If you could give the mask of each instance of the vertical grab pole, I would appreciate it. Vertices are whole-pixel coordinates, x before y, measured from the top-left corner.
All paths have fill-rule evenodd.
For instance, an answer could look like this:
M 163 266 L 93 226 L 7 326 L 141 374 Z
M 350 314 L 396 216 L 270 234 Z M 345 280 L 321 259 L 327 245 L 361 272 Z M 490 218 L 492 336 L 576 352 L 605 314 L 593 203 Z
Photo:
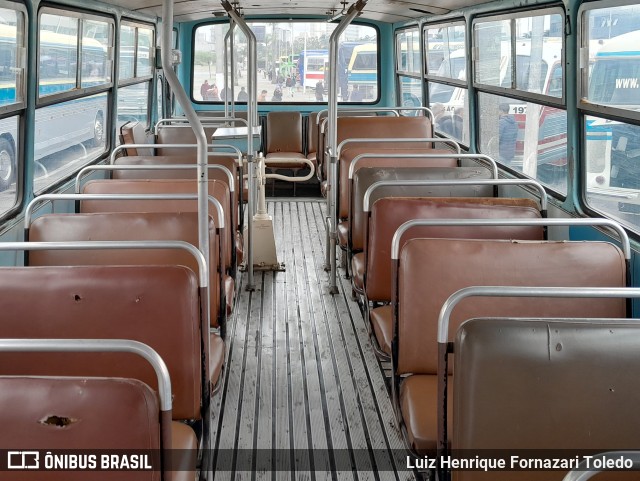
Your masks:
M 259 129 L 257 107 L 257 76 L 256 63 L 257 59 L 256 52 L 257 41 L 255 35 L 240 15 L 235 11 L 227 0 L 223 0 L 221 3 L 229 16 L 238 26 L 243 32 L 247 38 L 248 46 L 247 87 L 249 99 L 247 103 L 247 118 L 248 122 L 247 143 L 247 154 L 249 189 L 248 208 L 247 253 L 247 269 L 248 275 L 247 290 L 254 290 L 253 256 L 253 216 L 255 212 L 256 187 L 255 180 L 255 166 L 254 159 L 257 153 L 254 149 L 253 136 L 254 130 Z
M 230 19 L 229 28 L 224 39 L 224 78 L 225 86 L 224 84 L 225 98 L 221 100 L 224 102 L 224 114 L 225 118 L 229 118 L 229 104 L 231 103 L 231 116 L 234 116 L 233 100 L 233 91 L 231 85 L 233 85 L 234 77 L 232 72 L 230 76 L 229 68 L 229 64 L 233 65 L 234 60 L 233 45 L 233 36 L 235 25 L 234 21 Z
M 179 104 L 183 110 L 195 135 L 197 143 L 197 170 L 198 238 L 199 248 L 205 260 L 205 276 L 209 277 L 210 262 L 209 239 L 208 173 L 208 144 L 204 128 L 193 107 L 172 66 L 173 10 L 173 0 L 163 0 L 162 20 L 161 59 L 165 77 Z M 203 426 L 203 438 L 202 442 L 206 453 L 212 452 L 213 446 L 210 425 L 210 405 L 205 407 Z M 210 313 L 210 286 L 204 290 L 205 298 L 203 302 L 205 310 Z M 212 455 L 203 454 L 202 464 L 205 469 L 212 469 Z M 205 335 L 204 351 L 210 356 L 210 335 Z M 205 399 L 209 399 L 210 393 L 207 387 L 205 393 Z
M 207 263 L 207 271 L 209 267 L 208 203 L 207 141 L 204 129 L 186 93 L 180 83 L 173 69 L 171 58 L 172 54 L 173 0 L 163 0 L 162 19 L 161 60 L 165 77 L 179 104 L 183 110 L 195 135 L 197 143 L 198 217 L 198 233 L 199 249 L 202 253 Z M 209 299 L 206 304 L 209 305 Z
M 337 119 L 338 87 L 337 83 L 338 45 L 339 38 L 352 21 L 362 10 L 368 0 L 358 0 L 347 12 L 331 35 L 330 40 L 330 52 L 329 65 L 332 66 L 329 71 L 328 119 L 329 151 L 330 160 L 329 183 L 329 194 L 327 198 L 327 215 L 331 220 L 327 227 L 329 244 L 329 259 L 330 267 L 329 290 L 331 294 L 338 293 L 336 275 L 337 214 L 337 204 L 338 194 L 337 189 L 338 178 L 337 128 Z

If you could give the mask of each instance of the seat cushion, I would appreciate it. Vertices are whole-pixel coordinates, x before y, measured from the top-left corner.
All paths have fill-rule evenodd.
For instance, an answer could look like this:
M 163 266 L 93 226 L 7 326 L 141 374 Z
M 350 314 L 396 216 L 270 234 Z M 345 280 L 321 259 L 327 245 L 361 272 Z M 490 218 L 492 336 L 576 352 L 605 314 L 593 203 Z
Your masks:
M 391 354 L 391 346 L 393 334 L 392 305 L 386 305 L 370 310 L 370 320 L 378 345 L 383 352 L 390 356 Z
M 210 345 L 209 368 L 210 380 L 213 392 L 215 387 L 219 381 L 225 357 L 225 345 L 221 336 L 216 333 L 210 333 Z
M 347 221 L 339 222 L 337 229 L 338 241 L 341 248 L 346 249 L 348 246 L 348 241 L 349 227 Z
M 305 167 L 307 164 L 302 160 L 306 158 L 305 154 L 293 152 L 274 152 L 266 155 L 267 165 L 266 163 L 267 168 L 274 169 L 296 169 Z M 278 159 L 278 163 L 271 163 L 268 161 L 273 161 Z
M 235 286 L 235 282 L 233 278 L 228 275 L 224 275 L 224 287 L 225 293 L 227 314 L 230 315 L 232 312 L 234 304 Z
M 400 404 L 401 414 L 406 428 L 408 440 L 411 448 L 419 454 L 424 454 L 430 451 L 435 451 L 437 443 L 437 375 L 411 375 L 403 381 L 400 388 Z M 453 408 L 452 378 L 450 376 L 448 386 L 448 438 L 451 440 Z
M 193 429 L 185 424 L 175 421 L 171 423 L 171 447 L 172 453 L 171 466 L 173 469 L 173 481 L 191 481 L 195 478 L 197 462 L 197 439 Z
M 352 281 L 354 288 L 360 292 L 364 292 L 364 284 L 365 262 L 365 253 L 356 253 L 352 258 L 351 266 L 352 268 Z
M 242 263 L 244 259 L 244 243 L 243 234 L 240 232 L 236 232 L 235 238 L 236 258 L 236 262 L 238 265 L 242 264 Z

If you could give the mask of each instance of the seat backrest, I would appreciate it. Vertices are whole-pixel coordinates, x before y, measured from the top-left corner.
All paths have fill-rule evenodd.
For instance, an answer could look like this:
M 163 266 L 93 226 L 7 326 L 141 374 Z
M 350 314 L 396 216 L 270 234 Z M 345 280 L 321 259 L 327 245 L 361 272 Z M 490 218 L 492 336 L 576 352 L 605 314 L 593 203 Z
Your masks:
M 366 259 L 365 288 L 368 301 L 391 301 L 391 243 L 395 232 L 404 222 L 414 219 L 456 219 L 509 218 L 540 219 L 540 212 L 535 202 L 528 199 L 490 198 L 408 198 L 388 197 L 377 200 L 373 206 L 365 252 Z M 426 226 L 410 229 L 400 240 L 400 246 L 410 237 L 492 239 L 543 240 L 544 232 L 542 226 L 507 226 L 465 227 Z
M 595 319 L 482 319 L 468 320 L 459 327 L 455 343 L 454 416 L 453 448 L 475 452 L 485 449 L 534 450 L 552 452 L 598 452 L 616 450 L 640 449 L 640 437 L 637 386 L 640 375 L 640 323 L 636 320 L 622 320 L 611 322 Z M 567 472 L 560 470 L 533 473 L 529 471 L 493 472 L 494 476 L 481 476 L 468 471 L 455 473 L 453 479 L 464 480 L 496 479 L 501 480 L 547 479 L 560 481 Z M 631 471 L 621 478 L 610 473 L 593 479 L 637 479 L 638 473 Z
M 616 246 L 605 242 L 565 242 L 413 238 L 406 242 L 399 255 L 397 286 L 397 328 L 394 337 L 398 354 L 396 370 L 397 374 L 435 374 L 437 370 L 437 319 L 442 306 L 449 296 L 463 287 L 478 286 L 512 286 L 625 287 L 626 272 L 624 256 Z M 555 299 L 505 298 L 475 298 L 463 300 L 455 309 L 450 320 L 450 333 L 454 333 L 462 321 L 477 316 L 604 317 L 622 318 L 626 316 L 625 299 Z
M 377 116 L 373 117 L 337 117 L 337 146 L 346 139 L 355 138 L 431 138 L 433 133 L 431 120 L 426 117 L 406 117 L 384 116 Z M 376 144 L 380 147 L 384 147 L 386 143 Z M 413 147 L 421 147 L 420 144 L 410 145 Z
M 179 240 L 198 246 L 198 222 L 197 213 L 189 212 L 133 213 L 54 214 L 46 215 L 37 218 L 32 222 L 29 233 L 29 239 L 34 242 L 59 241 L 140 241 L 159 240 L 172 241 Z M 183 265 L 198 273 L 198 268 L 195 258 L 187 252 L 178 249 L 122 250 L 60 250 L 34 251 L 29 253 L 29 265 L 36 266 L 111 265 Z M 217 327 L 219 323 L 220 295 L 220 275 L 218 271 L 219 248 L 214 224 L 210 221 L 209 228 L 209 284 L 211 301 L 210 318 L 212 326 Z
M 161 170 L 114 170 L 112 174 L 112 179 L 116 180 L 135 179 L 174 179 L 178 180 L 187 179 L 197 179 L 197 169 L 177 169 L 163 169 Z M 138 156 L 133 157 L 123 157 L 116 159 L 115 165 L 137 165 L 141 166 L 154 165 L 158 166 L 179 165 L 189 165 L 194 163 L 194 159 L 187 158 L 183 158 L 179 156 L 152 156 L 148 157 Z M 236 188 L 233 193 L 234 213 L 233 217 L 234 221 L 233 225 L 238 226 L 238 216 L 234 214 L 238 212 L 238 177 L 239 167 L 235 159 L 230 156 L 209 157 L 209 165 L 220 165 L 227 168 L 233 175 Z M 223 171 L 218 169 L 208 169 L 208 179 L 229 183 L 227 174 Z
M 483 167 L 422 167 L 390 168 L 364 167 L 355 171 L 351 196 L 351 212 L 350 223 L 352 246 L 353 251 L 363 250 L 366 239 L 366 232 L 368 220 L 368 214 L 364 212 L 364 196 L 369 187 L 379 181 L 430 180 L 484 180 L 493 178 L 491 172 Z M 488 185 L 452 186 L 412 186 L 390 185 L 379 187 L 372 192 L 369 207 L 380 198 L 391 197 L 493 197 L 493 187 Z
M 347 218 L 352 195 L 352 184 L 349 180 L 349 173 L 351 162 L 361 154 L 376 152 L 394 154 L 442 154 L 442 157 L 434 158 L 392 158 L 394 157 L 359 159 L 356 168 L 356 172 L 362 168 L 369 167 L 375 167 L 379 173 L 380 180 L 385 179 L 393 179 L 394 171 L 387 178 L 385 172 L 386 168 L 396 169 L 414 167 L 431 168 L 454 168 L 458 166 L 458 160 L 450 156 L 451 152 L 447 150 L 437 149 L 432 149 L 427 143 L 418 148 L 405 148 L 401 145 L 393 148 L 386 147 L 380 148 L 376 144 L 366 145 L 359 144 L 344 151 L 340 158 L 339 165 L 339 218 Z
M 87 182 L 84 187 L 83 192 L 89 194 L 197 194 L 198 184 L 191 180 L 172 180 L 161 179 L 157 180 L 96 180 Z M 197 212 L 197 200 L 188 200 L 81 200 L 80 207 L 80 213 L 117 212 Z M 208 193 L 220 203 L 224 214 L 224 235 L 220 242 L 224 254 L 224 268 L 230 268 L 232 261 L 232 250 L 234 237 L 231 217 L 230 196 L 227 183 L 211 179 L 208 183 Z M 220 225 L 217 209 L 209 203 L 209 214 L 216 226 Z
M 40 448 L 50 450 L 69 450 L 75 454 L 84 453 L 89 446 L 96 458 L 92 459 L 87 456 L 80 465 L 86 468 L 64 473 L 64 479 L 75 480 L 87 479 L 87 471 L 93 466 L 100 468 L 101 458 L 94 451 L 123 449 L 149 453 L 148 462 L 154 461 L 151 452 L 160 450 L 159 408 L 155 393 L 145 384 L 133 379 L 102 378 L 16 377 L 0 377 L 0 420 L 3 424 L 3 433 L 0 443 L 0 450 L 32 450 Z M 162 472 L 156 470 L 125 471 L 118 473 L 118 479 L 160 481 Z M 42 470 L 20 471 L 19 479 L 30 480 L 43 479 Z M 41 457 L 39 461 L 41 470 L 45 467 L 45 460 Z M 95 463 L 87 466 L 85 460 Z
M 197 143 L 195 135 L 192 129 L 186 124 L 180 124 L 175 126 L 161 126 L 158 130 L 156 141 L 159 144 L 190 144 L 194 145 Z M 189 158 L 191 163 L 195 163 L 196 155 L 196 148 L 179 148 L 157 147 L 157 155 L 163 156 L 166 155 L 180 156 Z M 212 137 L 217 127 L 209 127 L 205 126 L 204 129 L 208 144 L 212 142 Z
M 120 129 L 120 133 L 123 144 L 143 144 L 153 142 L 153 136 L 147 133 L 144 125 L 137 121 L 131 121 L 122 125 Z M 153 148 L 129 148 L 125 149 L 126 155 L 130 156 L 141 155 L 153 155 Z
M 317 122 L 319 112 L 311 112 L 307 118 L 308 122 L 307 127 L 307 154 L 317 153 L 318 149 L 318 145 L 319 131 L 320 126 Z
M 302 116 L 300 112 L 294 112 L 282 111 L 280 112 L 269 112 L 267 116 L 266 137 L 266 153 L 288 152 L 289 153 L 303 153 L 302 138 Z
M 191 269 L 177 265 L 145 266 L 86 266 L 27 267 L 8 267 L 0 269 L 0 302 L 3 312 L 3 321 L 0 325 L 0 338 L 66 339 L 128 339 L 140 341 L 155 349 L 168 366 L 174 398 L 173 419 L 199 419 L 202 390 L 201 344 L 202 335 L 197 277 Z M 110 353 L 0 353 L 0 375 L 34 375 L 119 377 L 138 379 L 157 390 L 157 380 L 153 368 L 141 358 L 130 354 Z M 68 411 L 61 410 L 50 414 L 63 414 Z

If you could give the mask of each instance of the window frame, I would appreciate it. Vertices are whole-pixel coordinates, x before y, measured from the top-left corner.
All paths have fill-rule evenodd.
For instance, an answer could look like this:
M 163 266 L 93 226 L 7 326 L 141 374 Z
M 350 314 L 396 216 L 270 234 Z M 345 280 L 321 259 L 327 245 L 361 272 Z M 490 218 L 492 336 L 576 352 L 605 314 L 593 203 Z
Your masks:
M 0 0 L 0 8 L 9 10 L 13 10 L 18 14 L 22 14 L 22 26 L 21 47 L 17 46 L 18 37 L 16 28 L 16 49 L 21 50 L 20 55 L 20 59 L 21 67 L 15 67 L 22 70 L 19 81 L 16 79 L 16 92 L 19 88 L 21 92 L 20 100 L 12 103 L 0 106 L 0 118 L 9 117 L 18 112 L 26 110 L 27 76 L 27 54 L 29 43 L 28 44 L 29 21 L 27 9 L 22 3 L 4 1 Z
M 544 93 L 535 93 L 513 87 L 504 87 L 491 85 L 477 81 L 476 74 L 478 70 L 476 66 L 479 59 L 479 49 L 477 40 L 476 25 L 480 23 L 509 20 L 512 26 L 510 34 L 512 74 L 514 79 L 516 70 L 512 67 L 517 65 L 516 44 L 516 30 L 513 26 L 518 19 L 550 15 L 560 15 L 564 26 L 566 19 L 566 12 L 560 5 L 546 8 L 531 10 L 526 10 L 495 15 L 481 16 L 474 18 L 471 25 L 472 39 L 472 47 L 471 51 L 472 59 L 472 85 L 475 91 L 483 92 L 524 101 L 536 103 L 544 106 L 560 108 L 566 110 L 566 73 L 564 68 L 566 64 L 566 39 L 564 34 L 561 38 L 562 45 L 560 63 L 563 67 L 563 77 L 562 82 L 563 88 L 561 97 L 554 97 Z M 552 69 L 553 65 L 549 65 L 547 69 Z
M 382 97 L 381 86 L 382 71 L 381 66 L 381 35 L 379 25 L 363 22 L 355 21 L 350 24 L 371 28 L 375 31 L 376 39 L 377 85 L 376 83 L 377 97 L 369 101 L 352 102 L 348 101 L 339 101 L 339 105 L 354 105 L 373 106 L 379 103 Z M 195 79 L 195 48 L 191 51 L 193 53 L 189 67 L 190 71 L 189 97 L 192 103 L 199 105 L 224 106 L 223 100 L 201 100 L 193 96 L 196 90 Z M 267 19 L 249 19 L 248 23 L 256 22 L 259 23 L 296 23 L 311 22 L 323 24 L 327 22 L 316 18 L 271 18 Z M 228 20 L 206 21 L 193 25 L 191 32 L 191 45 L 195 45 L 197 30 L 202 27 L 228 24 Z M 326 102 L 317 102 L 289 101 L 273 102 L 269 100 L 259 103 L 262 105 L 302 105 L 311 106 L 326 105 Z M 233 105 L 246 105 L 247 101 L 239 101 L 235 100 Z
M 459 26 L 463 27 L 465 34 L 465 48 L 468 51 L 469 40 L 467 37 L 466 23 L 464 19 L 459 19 L 449 22 L 441 23 L 443 22 L 424 23 L 422 30 L 422 35 L 423 39 L 422 43 L 423 59 L 423 66 L 424 78 L 426 82 L 434 82 L 468 89 L 468 81 L 446 77 L 439 76 L 434 73 L 429 73 L 427 66 L 428 59 L 427 38 L 426 31 L 431 28 L 441 26 L 446 28 Z M 468 59 L 468 53 L 465 59 L 465 63 Z M 467 79 L 469 74 L 467 73 Z
M 601 0 L 582 4 L 578 10 L 578 26 L 577 41 L 579 56 L 578 62 L 577 105 L 578 111 L 583 115 L 594 114 L 598 117 L 602 117 L 612 120 L 620 120 L 626 123 L 630 120 L 634 123 L 640 124 L 640 110 L 636 111 L 629 109 L 625 109 L 593 102 L 588 100 L 589 82 L 589 59 L 588 59 L 590 35 L 589 28 L 589 22 L 584 19 L 589 11 L 605 8 L 612 8 L 637 5 L 640 10 L 640 2 L 633 2 L 622 0 L 605 1 Z M 587 137 L 583 133 L 582 138 Z
M 40 30 L 41 15 L 46 14 L 66 16 L 78 19 L 78 34 L 76 58 L 77 60 L 77 65 L 82 65 L 82 30 L 83 20 L 92 20 L 104 22 L 110 25 L 110 41 L 111 45 L 107 48 L 107 60 L 110 64 L 110 81 L 96 86 L 86 87 L 82 87 L 82 78 L 81 69 L 76 69 L 76 87 L 68 91 L 42 96 L 36 91 L 36 108 L 52 105 L 66 101 L 77 99 L 100 93 L 108 92 L 114 87 L 114 63 L 115 21 L 111 16 L 92 13 L 81 12 L 71 9 L 65 9 L 46 5 L 39 8 L 37 15 L 38 34 Z M 38 38 L 36 49 L 37 62 L 36 69 L 36 81 L 39 91 L 40 79 L 40 39 Z
M 420 83 L 420 102 L 423 107 L 425 104 L 424 99 L 425 93 L 423 77 L 424 73 L 424 63 L 422 59 L 424 55 L 422 43 L 420 25 L 416 24 L 394 30 L 394 61 L 396 104 L 402 106 L 404 102 L 402 88 L 402 78 L 406 78 L 416 80 Z M 413 29 L 418 35 L 418 42 L 420 58 L 419 66 L 421 70 L 418 72 L 400 70 L 400 58 L 401 52 L 399 49 L 399 36 L 404 33 Z

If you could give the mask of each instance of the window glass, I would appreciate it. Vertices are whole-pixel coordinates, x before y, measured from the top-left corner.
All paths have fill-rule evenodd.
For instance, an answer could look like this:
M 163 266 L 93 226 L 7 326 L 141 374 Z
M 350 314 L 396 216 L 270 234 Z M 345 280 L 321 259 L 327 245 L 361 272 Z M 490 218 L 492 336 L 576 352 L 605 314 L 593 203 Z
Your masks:
M 78 40 L 78 18 L 51 14 L 42 14 L 40 18 L 39 33 L 39 96 L 46 96 L 75 89 L 77 84 Z
M 437 132 L 444 134 L 466 145 L 469 145 L 468 108 L 468 89 L 430 82 L 428 82 L 429 94 L 429 104 L 434 116 L 434 125 Z
M 562 14 L 548 14 L 495 21 L 477 22 L 474 27 L 478 55 L 475 65 L 475 79 L 477 83 L 498 87 L 517 89 L 521 91 L 548 95 L 561 98 L 563 94 L 562 62 L 563 46 Z M 554 88 L 549 88 L 552 81 Z
M 106 22 L 91 20 L 83 20 L 82 25 L 83 30 L 82 47 L 82 79 L 81 84 L 83 88 L 89 87 L 106 83 L 111 82 L 111 72 L 112 64 L 108 57 L 109 47 L 111 43 L 111 25 Z
M 640 40 L 640 4 L 587 10 L 583 19 L 587 23 L 586 36 L 583 42 L 588 52 L 588 90 L 582 94 L 589 102 L 635 111 L 640 110 L 640 52 L 638 47 Z
M 640 190 L 640 126 L 633 125 L 588 115 L 585 120 L 586 144 L 585 148 L 586 158 L 586 196 L 588 204 L 592 207 L 635 229 L 640 228 L 640 200 L 639 196 Z
M 462 80 L 465 80 L 466 51 L 465 44 L 465 30 L 464 25 L 459 25 L 447 26 L 438 25 L 428 27 L 425 31 L 425 39 L 427 55 L 427 61 L 426 70 L 428 75 Z
M 147 107 L 148 103 L 149 82 L 144 82 L 118 88 L 118 100 L 117 105 L 118 131 L 123 124 L 129 121 L 139 121 L 145 125 L 148 123 L 148 111 Z
M 565 110 L 484 93 L 478 93 L 480 115 L 479 130 L 481 152 L 492 157 L 502 164 L 542 182 L 559 192 L 566 193 L 567 187 L 567 145 L 566 141 L 567 119 Z
M 107 93 L 95 95 L 38 108 L 35 114 L 35 171 L 34 190 L 36 194 L 43 192 L 46 188 L 77 170 L 85 164 L 99 157 L 106 149 L 105 137 L 106 133 L 105 124 L 107 117 Z
M 24 58 L 24 21 L 22 13 L 7 9 L 0 8 L 0 37 L 4 39 L 0 43 L 0 106 L 21 102 L 23 98 Z
M 404 76 L 399 76 L 399 83 L 401 99 L 402 99 L 401 105 L 407 107 L 418 107 L 422 106 L 422 80 Z
M 326 102 L 329 73 L 329 37 L 337 25 L 325 22 L 248 22 L 257 39 L 258 102 Z M 236 59 L 235 84 L 228 86 L 224 76 L 224 39 L 228 29 L 228 23 L 217 23 L 198 27 L 195 34 L 193 65 L 193 98 L 198 101 L 220 101 L 232 95 L 236 101 L 243 102 L 247 100 L 247 43 L 245 37 L 237 28 L 234 32 L 234 50 Z M 378 96 L 379 70 L 377 59 L 377 32 L 372 26 L 350 25 L 343 34 L 339 42 L 337 71 L 340 100 L 354 102 L 374 102 Z
M 122 24 L 120 30 L 119 61 L 119 79 L 124 79 L 133 78 L 135 74 L 134 67 L 134 55 L 136 46 L 135 41 L 135 27 L 126 24 Z
M 0 214 L 5 213 L 15 205 L 17 201 L 16 183 L 18 178 L 18 149 L 20 145 L 19 140 L 19 133 L 18 126 L 19 118 L 17 115 L 8 118 L 0 119 L 0 132 L 3 134 L 0 138 Z
M 511 49 L 511 20 L 498 20 L 500 21 L 479 22 L 474 25 L 475 45 L 477 53 L 477 60 L 475 66 L 475 81 L 481 83 L 492 86 L 503 86 L 505 82 L 510 85 L 511 83 L 511 71 L 510 67 Z
M 138 28 L 137 55 L 137 63 L 136 76 L 138 77 L 151 75 L 152 67 L 151 63 L 153 56 L 153 30 L 145 28 Z
M 398 33 L 396 37 L 397 69 L 400 71 L 411 73 L 420 74 L 421 70 L 421 58 L 419 32 L 417 29 L 412 29 L 408 30 L 403 30 Z

